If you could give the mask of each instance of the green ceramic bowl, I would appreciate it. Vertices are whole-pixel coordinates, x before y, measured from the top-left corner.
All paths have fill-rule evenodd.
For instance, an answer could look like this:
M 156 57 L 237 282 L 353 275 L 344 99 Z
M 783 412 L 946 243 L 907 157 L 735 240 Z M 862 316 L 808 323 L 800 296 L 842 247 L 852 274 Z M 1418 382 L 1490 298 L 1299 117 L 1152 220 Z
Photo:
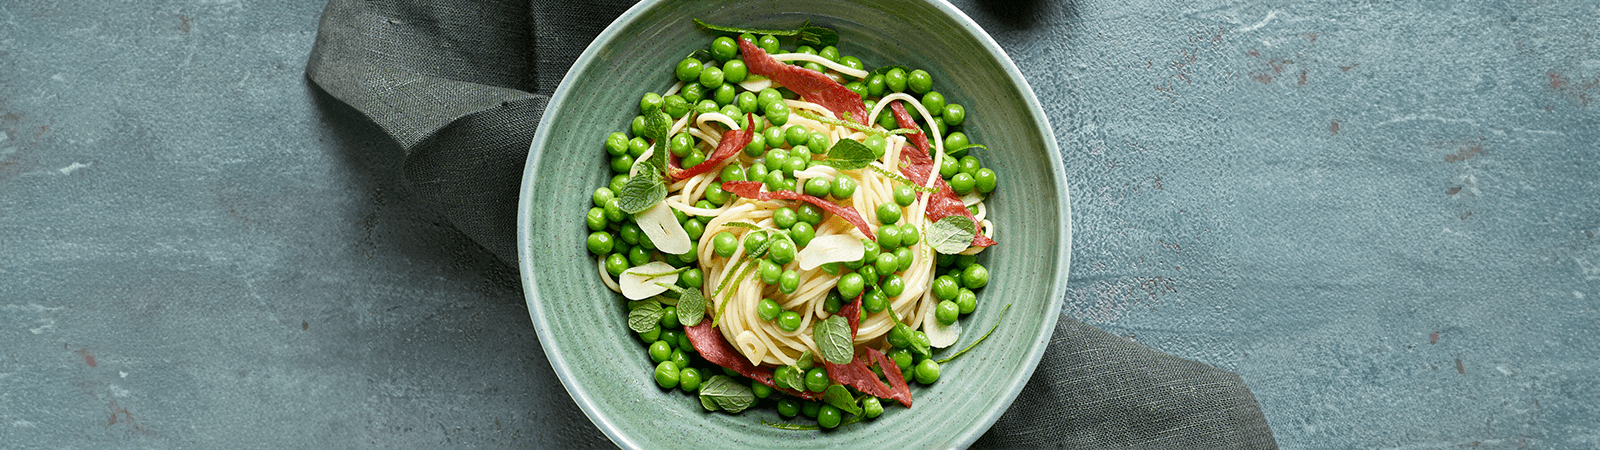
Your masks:
M 522 281 L 530 314 L 551 365 L 572 397 L 598 428 L 623 447 L 640 448 L 890 448 L 941 448 L 966 446 L 987 430 L 1012 402 L 1036 368 L 1054 328 L 1066 286 L 1070 251 L 1070 213 L 1063 167 L 1045 114 L 1015 65 L 986 33 L 957 9 L 941 1 L 899 0 L 868 2 L 789 0 L 737 0 L 662 1 L 644 1 L 612 23 L 577 60 L 551 99 L 531 148 L 523 180 L 518 231 Z M 893 64 L 928 70 L 948 100 L 965 105 L 968 117 L 964 132 L 989 148 L 978 156 L 998 174 L 998 189 L 988 202 L 999 244 L 985 253 L 992 280 L 979 294 L 979 310 L 962 320 L 967 331 L 946 355 L 973 342 L 998 319 L 1000 326 L 982 345 L 943 367 L 941 379 L 932 386 L 913 385 L 914 408 L 888 407 L 881 417 L 829 431 L 787 431 L 763 425 L 762 421 L 782 421 L 769 401 L 740 415 L 705 412 L 694 397 L 679 390 L 665 391 L 655 385 L 645 347 L 626 326 L 624 300 L 601 284 L 593 257 L 586 252 L 584 219 L 592 191 L 610 180 L 602 143 L 610 132 L 626 130 L 645 91 L 662 92 L 673 83 L 669 68 L 693 50 L 707 45 L 714 36 L 696 28 L 690 19 L 778 30 L 807 20 L 839 31 L 841 53 L 859 57 L 870 67 Z

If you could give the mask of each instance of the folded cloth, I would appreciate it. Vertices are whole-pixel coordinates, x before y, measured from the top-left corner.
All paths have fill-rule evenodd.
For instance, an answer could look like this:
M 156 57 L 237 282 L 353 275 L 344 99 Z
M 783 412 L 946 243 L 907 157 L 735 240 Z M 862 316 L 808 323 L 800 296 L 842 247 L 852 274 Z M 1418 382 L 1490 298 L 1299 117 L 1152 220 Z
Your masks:
M 631 5 L 632 1 L 558 2 L 435 0 L 331 0 L 325 10 L 306 72 L 314 85 L 369 117 L 405 149 L 404 176 L 408 186 L 461 230 L 510 265 L 515 266 L 515 216 L 524 161 L 543 109 L 569 66 L 601 30 Z M 1035 373 L 1009 410 L 974 445 L 980 447 L 1154 448 L 1277 448 L 1255 399 L 1237 375 L 1196 362 L 1167 355 L 1063 316 Z

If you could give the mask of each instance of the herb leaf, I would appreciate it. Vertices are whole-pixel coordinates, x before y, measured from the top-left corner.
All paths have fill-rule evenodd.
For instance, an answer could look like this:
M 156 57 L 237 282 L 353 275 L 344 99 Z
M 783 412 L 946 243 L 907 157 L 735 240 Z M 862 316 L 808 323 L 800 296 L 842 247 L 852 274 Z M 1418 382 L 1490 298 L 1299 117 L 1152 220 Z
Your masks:
M 827 28 L 811 26 L 809 22 L 803 23 L 797 30 L 772 30 L 752 29 L 708 24 L 698 19 L 694 19 L 695 23 L 701 27 L 714 31 L 721 35 L 736 37 L 741 34 L 748 33 L 757 35 L 766 34 L 777 36 L 793 36 L 801 43 L 816 46 L 827 46 L 837 44 L 839 38 L 836 32 Z
M 702 406 L 709 411 L 725 411 L 731 413 L 740 413 L 755 403 L 755 397 L 753 391 L 745 384 L 737 382 L 725 375 L 715 375 L 702 385 L 699 394 Z
M 690 327 L 698 325 L 704 317 L 706 306 L 706 300 L 700 289 L 696 288 L 684 289 L 680 288 L 676 290 L 680 295 L 676 308 L 679 321 L 682 326 Z
M 795 366 L 803 371 L 807 371 L 814 367 L 814 358 L 812 352 L 809 350 L 805 350 L 797 360 Z
M 1012 304 L 1008 303 L 1001 311 L 995 322 L 988 331 L 966 347 L 947 357 L 936 361 L 938 363 L 942 365 L 951 361 L 975 347 L 990 335 L 998 326 L 1006 311 L 1010 308 Z
M 821 163 L 831 166 L 839 170 L 856 170 L 867 166 L 876 159 L 872 150 L 860 142 L 852 139 L 841 139 L 829 150 L 826 157 Z
M 672 124 L 672 118 L 658 106 L 653 105 L 643 110 L 645 119 L 644 137 L 652 142 L 655 149 L 650 159 L 650 163 L 656 167 L 659 172 L 664 174 L 667 167 L 667 153 L 666 149 L 668 133 Z
M 824 391 L 823 401 L 828 404 L 838 408 L 853 415 L 859 415 L 863 412 L 856 400 L 842 384 L 832 384 Z
M 731 221 L 723 224 L 724 226 L 737 227 L 749 229 L 758 230 L 762 228 L 758 226 L 747 222 L 737 221 Z
M 932 224 L 925 233 L 927 241 L 938 252 L 944 254 L 955 254 L 967 249 L 976 235 L 976 226 L 972 219 L 963 216 L 953 215 L 940 219 Z
M 782 381 L 777 381 L 779 377 L 778 372 L 774 370 L 775 384 L 782 386 L 787 386 L 792 389 L 800 390 L 804 390 L 804 375 L 808 369 L 800 369 L 796 366 L 789 366 L 793 370 L 783 371 Z
M 647 332 L 659 326 L 661 318 L 664 314 L 664 310 L 659 302 L 654 300 L 646 300 L 639 304 L 637 308 L 631 310 L 628 316 L 629 329 L 639 333 Z M 630 308 L 634 305 L 630 303 Z
M 813 339 L 823 359 L 834 364 L 849 364 L 854 357 L 853 338 L 850 331 L 848 322 L 842 315 L 833 315 L 817 324 L 813 329 Z
M 652 207 L 664 200 L 667 194 L 667 187 L 662 181 L 658 172 L 651 168 L 646 168 L 630 179 L 618 191 L 618 205 L 621 210 L 630 214 L 636 214 Z
M 893 172 L 875 165 L 867 166 L 880 174 L 897 181 L 910 187 L 914 190 L 919 192 L 932 193 L 938 192 L 938 188 L 926 187 L 919 185 L 901 174 Z

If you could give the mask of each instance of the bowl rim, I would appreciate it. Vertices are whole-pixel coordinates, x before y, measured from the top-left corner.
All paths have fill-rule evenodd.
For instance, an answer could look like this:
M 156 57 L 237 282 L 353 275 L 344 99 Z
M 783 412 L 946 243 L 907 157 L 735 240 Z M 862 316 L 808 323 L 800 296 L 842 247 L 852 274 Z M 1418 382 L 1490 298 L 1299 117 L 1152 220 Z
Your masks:
M 979 45 L 996 56 L 1000 66 L 1015 83 L 1028 110 L 1033 112 L 1034 127 L 1042 132 L 1046 152 L 1059 157 L 1049 158 L 1052 181 L 1061 189 L 1054 206 L 1061 214 L 1062 225 L 1057 233 L 1056 264 L 1062 273 L 1053 280 L 1050 292 L 1055 301 L 1047 305 L 1047 313 L 1056 319 L 1042 321 L 1019 374 L 1023 379 L 1012 383 L 1000 402 L 964 433 L 956 443 L 965 448 L 988 430 L 1009 409 L 1037 368 L 1058 323 L 1070 271 L 1072 226 L 1071 201 L 1064 166 L 1049 120 L 1031 86 L 1011 58 L 985 30 L 963 12 L 944 0 L 912 0 L 923 2 L 945 14 L 971 33 Z M 554 115 L 542 114 L 534 137 L 530 144 L 519 191 L 517 226 L 517 249 L 519 272 L 530 317 L 547 359 L 564 388 L 584 413 L 613 443 L 626 448 L 641 448 L 639 444 L 607 417 L 600 414 L 588 390 L 577 384 L 565 359 L 551 353 L 548 342 L 554 342 L 539 297 L 539 287 L 534 281 L 534 268 L 528 221 L 531 214 L 534 178 L 540 167 L 539 161 L 544 145 L 551 137 L 546 131 L 551 127 Z M 562 80 L 546 105 L 545 111 L 558 110 L 570 95 L 573 88 L 570 79 L 596 58 L 602 44 L 616 38 L 624 27 L 647 11 L 671 0 L 644 0 L 629 8 L 597 35 L 563 75 Z

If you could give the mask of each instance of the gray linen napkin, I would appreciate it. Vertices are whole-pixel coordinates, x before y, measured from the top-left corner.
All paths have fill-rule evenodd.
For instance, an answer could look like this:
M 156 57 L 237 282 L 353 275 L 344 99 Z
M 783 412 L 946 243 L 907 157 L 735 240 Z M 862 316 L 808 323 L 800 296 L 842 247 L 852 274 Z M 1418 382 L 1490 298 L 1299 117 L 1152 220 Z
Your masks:
M 510 265 L 515 266 L 515 215 L 523 164 L 542 111 L 569 66 L 600 31 L 634 2 L 629 1 L 559 2 L 436 0 L 330 0 L 306 69 L 309 79 L 319 88 L 369 117 L 405 149 L 404 176 L 409 187 L 461 230 Z M 1040 365 L 1010 409 L 975 443 L 975 447 L 1156 448 L 1277 448 L 1255 399 L 1237 375 L 1196 362 L 1164 354 L 1062 316 Z

